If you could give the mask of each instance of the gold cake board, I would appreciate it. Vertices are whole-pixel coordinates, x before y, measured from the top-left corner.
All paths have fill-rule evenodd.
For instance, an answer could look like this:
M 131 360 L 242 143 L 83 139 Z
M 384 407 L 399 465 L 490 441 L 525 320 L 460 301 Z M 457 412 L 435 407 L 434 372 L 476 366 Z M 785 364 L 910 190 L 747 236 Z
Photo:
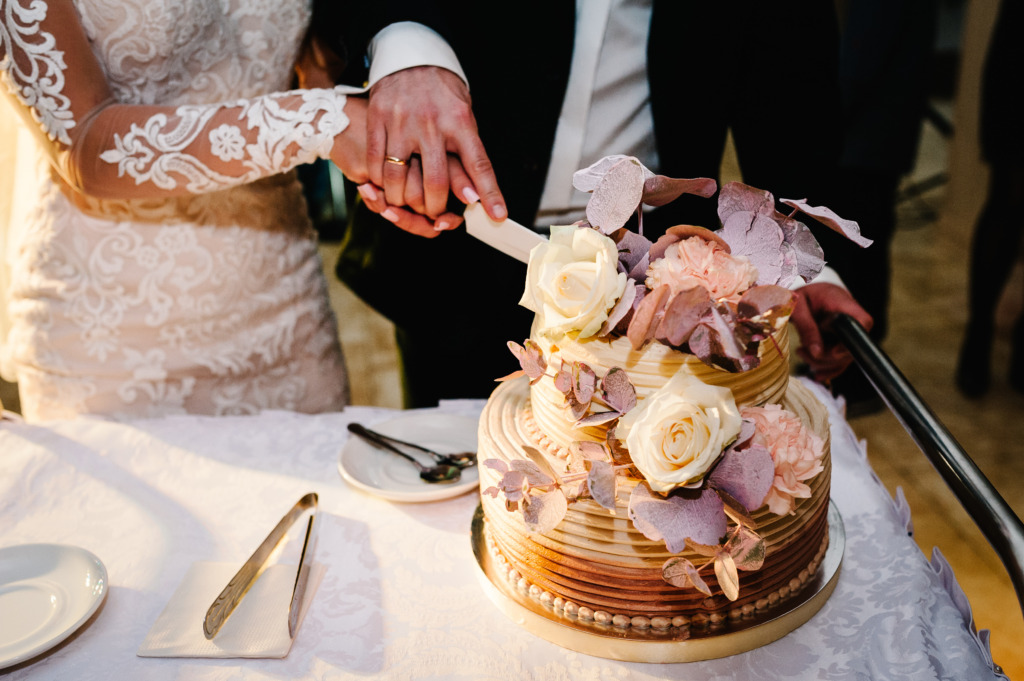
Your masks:
M 631 662 L 664 663 L 694 662 L 730 656 L 758 648 L 781 638 L 805 623 L 825 604 L 837 585 L 845 543 L 845 534 L 841 516 L 831 500 L 828 511 L 829 543 L 817 574 L 795 595 L 762 612 L 736 620 L 727 619 L 720 624 L 663 629 L 623 627 L 582 620 L 561 613 L 537 600 L 508 582 L 497 570 L 484 536 L 486 520 L 479 504 L 472 520 L 472 546 L 480 570 L 478 574 L 485 592 L 503 613 L 531 633 L 565 648 L 593 656 Z

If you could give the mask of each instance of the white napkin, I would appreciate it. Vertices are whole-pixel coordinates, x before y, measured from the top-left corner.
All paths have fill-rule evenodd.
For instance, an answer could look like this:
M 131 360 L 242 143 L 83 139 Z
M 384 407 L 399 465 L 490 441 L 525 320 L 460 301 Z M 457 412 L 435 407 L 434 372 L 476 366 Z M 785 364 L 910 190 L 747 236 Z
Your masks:
M 196 562 L 189 570 L 167 605 L 151 628 L 137 652 L 140 657 L 264 658 L 284 658 L 288 653 L 293 641 L 288 632 L 288 609 L 295 581 L 297 565 L 272 564 L 260 576 L 213 639 L 206 639 L 203 630 L 203 621 L 208 608 L 240 567 L 233 563 Z M 300 610 L 297 628 L 301 624 L 325 571 L 324 565 L 315 562 L 311 567 L 305 594 Z

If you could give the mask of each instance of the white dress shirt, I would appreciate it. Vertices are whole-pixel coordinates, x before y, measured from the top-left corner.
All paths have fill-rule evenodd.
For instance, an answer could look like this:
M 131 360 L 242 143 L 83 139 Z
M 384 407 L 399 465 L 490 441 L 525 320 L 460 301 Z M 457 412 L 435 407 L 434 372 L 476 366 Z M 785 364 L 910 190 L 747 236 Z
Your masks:
M 546 228 L 552 224 L 568 224 L 584 217 L 588 194 L 572 188 L 572 174 L 611 153 L 635 156 L 650 169 L 657 171 L 657 160 L 646 70 L 646 52 L 652 0 L 576 0 L 577 8 L 573 56 L 567 89 L 556 133 L 546 182 L 537 216 L 511 216 L 515 219 Z M 370 47 L 370 86 L 388 74 L 413 66 L 432 65 L 446 67 L 467 80 L 453 51 L 437 33 L 419 23 L 403 22 L 389 26 L 375 36 Z

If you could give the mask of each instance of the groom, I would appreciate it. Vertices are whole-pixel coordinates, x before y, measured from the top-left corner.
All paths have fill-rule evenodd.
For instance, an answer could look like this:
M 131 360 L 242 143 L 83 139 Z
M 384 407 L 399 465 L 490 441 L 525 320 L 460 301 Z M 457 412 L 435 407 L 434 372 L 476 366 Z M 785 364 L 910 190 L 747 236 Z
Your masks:
M 382 160 L 386 155 L 402 162 L 415 153 L 424 170 L 425 202 L 438 215 L 438 193 L 448 187 L 435 176 L 447 151 L 456 151 L 490 214 L 540 226 L 564 223 L 578 207 L 571 198 L 544 193 L 571 186 L 571 171 L 609 153 L 631 153 L 662 174 L 677 177 L 718 177 L 727 131 L 731 127 L 745 181 L 782 197 L 808 198 L 811 203 L 827 203 L 826 189 L 841 143 L 836 75 L 837 31 L 832 3 L 804 0 L 775 3 L 701 3 L 684 0 L 587 2 L 556 0 L 515 2 L 497 21 L 480 17 L 477 3 L 439 0 L 433 2 L 351 3 L 355 16 L 340 20 L 349 57 L 348 81 L 362 82 L 366 77 L 361 56 L 376 31 L 406 18 L 431 26 L 444 36 L 460 60 L 471 90 L 452 72 L 428 66 L 399 70 L 371 88 L 371 109 L 381 111 L 368 145 L 377 155 L 375 183 L 384 188 L 388 202 L 399 206 L 403 165 Z M 516 368 L 515 360 L 501 350 L 507 340 L 521 341 L 529 334 L 530 313 L 518 306 L 526 267 L 457 231 L 429 241 L 399 231 L 361 202 L 355 206 L 336 272 L 357 294 L 395 323 L 410 406 L 428 406 L 443 398 L 487 396 L 495 378 Z M 690 196 L 645 217 L 645 233 L 653 238 L 673 223 L 717 225 L 714 201 Z M 407 212 L 389 212 L 397 224 L 417 219 Z M 565 166 L 568 157 L 570 170 L 548 177 L 549 167 Z M 581 96 L 590 101 L 574 116 L 574 105 Z M 465 142 L 478 132 L 482 147 Z M 473 95 L 469 121 L 463 113 Z M 375 50 L 374 61 L 391 56 Z

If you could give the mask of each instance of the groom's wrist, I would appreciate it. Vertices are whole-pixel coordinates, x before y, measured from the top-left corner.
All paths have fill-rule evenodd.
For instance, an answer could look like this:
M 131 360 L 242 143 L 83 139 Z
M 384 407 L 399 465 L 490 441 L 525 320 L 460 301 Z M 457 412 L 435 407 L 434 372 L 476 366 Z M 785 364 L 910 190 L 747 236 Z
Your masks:
M 366 87 L 371 87 L 381 79 L 398 71 L 418 66 L 437 66 L 453 72 L 468 85 L 468 81 L 455 53 L 445 40 L 437 33 L 425 25 L 414 22 L 399 22 L 388 26 L 375 35 L 368 48 L 369 66 L 369 76 Z

